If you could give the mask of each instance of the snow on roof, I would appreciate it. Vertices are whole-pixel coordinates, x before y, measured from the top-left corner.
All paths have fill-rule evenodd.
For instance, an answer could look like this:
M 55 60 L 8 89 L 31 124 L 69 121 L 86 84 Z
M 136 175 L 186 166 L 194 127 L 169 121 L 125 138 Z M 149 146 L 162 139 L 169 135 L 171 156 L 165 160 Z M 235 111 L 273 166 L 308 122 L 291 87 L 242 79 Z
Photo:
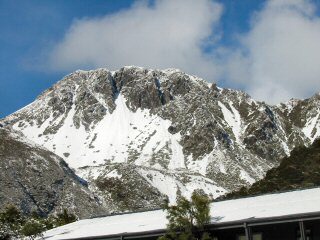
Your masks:
M 222 223 L 226 224 L 229 222 L 239 221 L 253 218 L 258 219 L 286 216 L 291 215 L 312 213 L 316 212 L 320 212 L 320 188 L 301 190 L 283 193 L 271 194 L 253 197 L 215 202 L 211 204 L 211 224 Z M 150 211 L 109 216 L 98 218 L 88 219 L 82 220 L 60 227 L 47 231 L 44 235 L 45 239 L 66 239 L 79 238 L 93 236 L 97 237 L 100 236 L 145 232 L 155 230 L 165 229 L 167 222 L 165 213 L 160 209 L 155 211 Z

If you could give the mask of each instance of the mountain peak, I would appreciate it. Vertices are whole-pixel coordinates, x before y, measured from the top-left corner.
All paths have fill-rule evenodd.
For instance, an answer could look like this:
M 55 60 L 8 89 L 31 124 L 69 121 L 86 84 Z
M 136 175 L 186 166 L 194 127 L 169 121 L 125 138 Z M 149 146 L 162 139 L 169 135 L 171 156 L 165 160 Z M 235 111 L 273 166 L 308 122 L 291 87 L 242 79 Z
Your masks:
M 103 192 L 104 202 L 116 201 L 116 196 L 127 193 L 117 191 L 130 191 L 127 186 L 142 185 L 146 195 L 153 196 L 146 200 L 146 205 L 153 206 L 158 203 L 159 196 L 167 195 L 173 202 L 178 193 L 189 197 L 194 189 L 200 189 L 215 197 L 244 185 L 248 185 L 263 177 L 267 170 L 278 164 L 278 159 L 289 154 L 291 149 L 302 144 L 310 144 L 320 133 L 319 109 L 317 104 L 307 101 L 296 101 L 289 112 L 287 105 L 271 106 L 254 100 L 246 93 L 236 90 L 219 88 L 214 84 L 209 84 L 202 79 L 185 73 L 177 69 L 155 70 L 132 66 L 127 66 L 113 72 L 104 68 L 88 71 L 77 71 L 68 75 L 42 94 L 30 105 L 4 119 L 6 125 L 22 133 L 29 139 L 46 148 L 64 159 L 82 177 L 92 184 L 92 188 Z M 135 208 L 138 202 L 124 202 L 120 207 Z M 138 199 L 139 192 L 132 192 L 132 199 Z

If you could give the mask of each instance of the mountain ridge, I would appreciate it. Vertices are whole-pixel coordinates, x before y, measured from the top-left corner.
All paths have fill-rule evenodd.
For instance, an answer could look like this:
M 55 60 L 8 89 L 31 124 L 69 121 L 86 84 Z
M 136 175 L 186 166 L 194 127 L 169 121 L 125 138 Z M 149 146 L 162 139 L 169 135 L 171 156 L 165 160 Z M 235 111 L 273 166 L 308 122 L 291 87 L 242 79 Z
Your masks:
M 2 124 L 21 132 L 28 138 L 43 146 L 66 160 L 76 173 L 87 180 L 91 189 L 99 193 L 104 201 L 122 210 L 140 208 L 136 203 L 128 202 L 116 206 L 117 202 L 112 200 L 118 195 L 138 199 L 138 193 L 126 194 L 128 179 L 122 174 L 132 175 L 136 181 L 145 184 L 146 192 L 141 194 L 146 196 L 151 193 L 152 198 L 146 200 L 144 205 L 156 206 L 158 196 L 168 196 L 173 202 L 178 194 L 182 194 L 188 197 L 194 189 L 201 189 L 215 198 L 227 192 L 249 185 L 263 177 L 267 170 L 279 164 L 279 159 L 289 154 L 295 146 L 310 145 L 315 138 L 320 135 L 320 122 L 319 113 L 320 99 L 317 94 L 308 99 L 296 101 L 289 104 L 269 105 L 263 102 L 256 101 L 243 91 L 219 88 L 215 83 L 210 84 L 200 78 L 187 74 L 176 69 L 154 70 L 137 67 L 125 67 L 115 71 L 104 69 L 86 71 L 77 71 L 68 75 L 49 89 L 42 93 L 33 103 L 3 119 Z M 102 179 L 108 179 L 115 184 L 112 189 L 98 189 L 98 182 L 106 182 Z

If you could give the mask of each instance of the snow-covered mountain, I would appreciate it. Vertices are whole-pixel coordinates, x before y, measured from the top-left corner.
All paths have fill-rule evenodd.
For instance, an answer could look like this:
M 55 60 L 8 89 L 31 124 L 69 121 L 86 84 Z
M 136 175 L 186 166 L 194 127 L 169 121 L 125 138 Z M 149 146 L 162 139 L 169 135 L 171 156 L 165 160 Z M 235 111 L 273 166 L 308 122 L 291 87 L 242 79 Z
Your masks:
M 159 206 L 162 196 L 167 195 L 173 202 L 178 193 L 188 197 L 197 188 L 215 197 L 245 185 L 250 184 L 263 177 L 267 170 L 279 164 L 278 160 L 299 144 L 310 145 L 320 134 L 320 94 L 305 100 L 294 100 L 274 106 L 255 101 L 244 92 L 220 88 L 201 79 L 187 74 L 175 69 L 153 70 L 136 67 L 125 67 L 113 72 L 103 69 L 88 71 L 77 71 L 67 76 L 42 94 L 31 104 L 2 120 L 2 125 L 23 133 L 25 137 L 48 149 L 64 159 L 77 174 L 88 181 L 91 189 L 100 195 L 105 204 L 120 210 Z

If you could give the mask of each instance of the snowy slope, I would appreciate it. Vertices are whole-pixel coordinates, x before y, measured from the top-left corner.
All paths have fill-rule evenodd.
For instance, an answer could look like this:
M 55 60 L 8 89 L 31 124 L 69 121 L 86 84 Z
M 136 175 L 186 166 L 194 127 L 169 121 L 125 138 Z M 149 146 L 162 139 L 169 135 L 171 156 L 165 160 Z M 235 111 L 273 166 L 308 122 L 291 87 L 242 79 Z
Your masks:
M 130 152 L 140 151 L 140 157 L 134 162 L 138 165 L 149 166 L 147 161 L 154 152 L 163 149 L 168 144 L 171 151 L 170 163 L 168 165 L 168 169 L 184 168 L 183 154 L 181 145 L 178 142 L 180 137 L 178 133 L 173 135 L 168 132 L 167 130 L 171 123 L 155 115 L 152 116 L 148 110 L 143 110 L 139 109 L 135 112 L 130 111 L 126 105 L 124 97 L 120 93 L 115 102 L 116 108 L 112 114 L 108 114 L 88 131 L 82 125 L 78 128 L 74 127 L 73 119 L 75 112 L 74 107 L 69 111 L 64 119 L 64 123 L 55 134 L 49 135 L 42 134 L 52 123 L 53 117 L 51 116 L 42 123 L 41 127 L 31 124 L 23 127 L 22 132 L 32 140 L 41 143 L 44 147 L 54 150 L 56 154 L 67 159 L 70 166 L 75 169 L 86 166 L 98 166 L 112 160 L 113 163 L 121 163 L 130 161 Z M 19 122 L 13 125 L 13 129 L 20 130 Z M 148 142 L 144 141 L 149 137 Z M 54 121 L 61 121 L 59 119 Z M 143 148 L 140 147 L 145 144 Z

